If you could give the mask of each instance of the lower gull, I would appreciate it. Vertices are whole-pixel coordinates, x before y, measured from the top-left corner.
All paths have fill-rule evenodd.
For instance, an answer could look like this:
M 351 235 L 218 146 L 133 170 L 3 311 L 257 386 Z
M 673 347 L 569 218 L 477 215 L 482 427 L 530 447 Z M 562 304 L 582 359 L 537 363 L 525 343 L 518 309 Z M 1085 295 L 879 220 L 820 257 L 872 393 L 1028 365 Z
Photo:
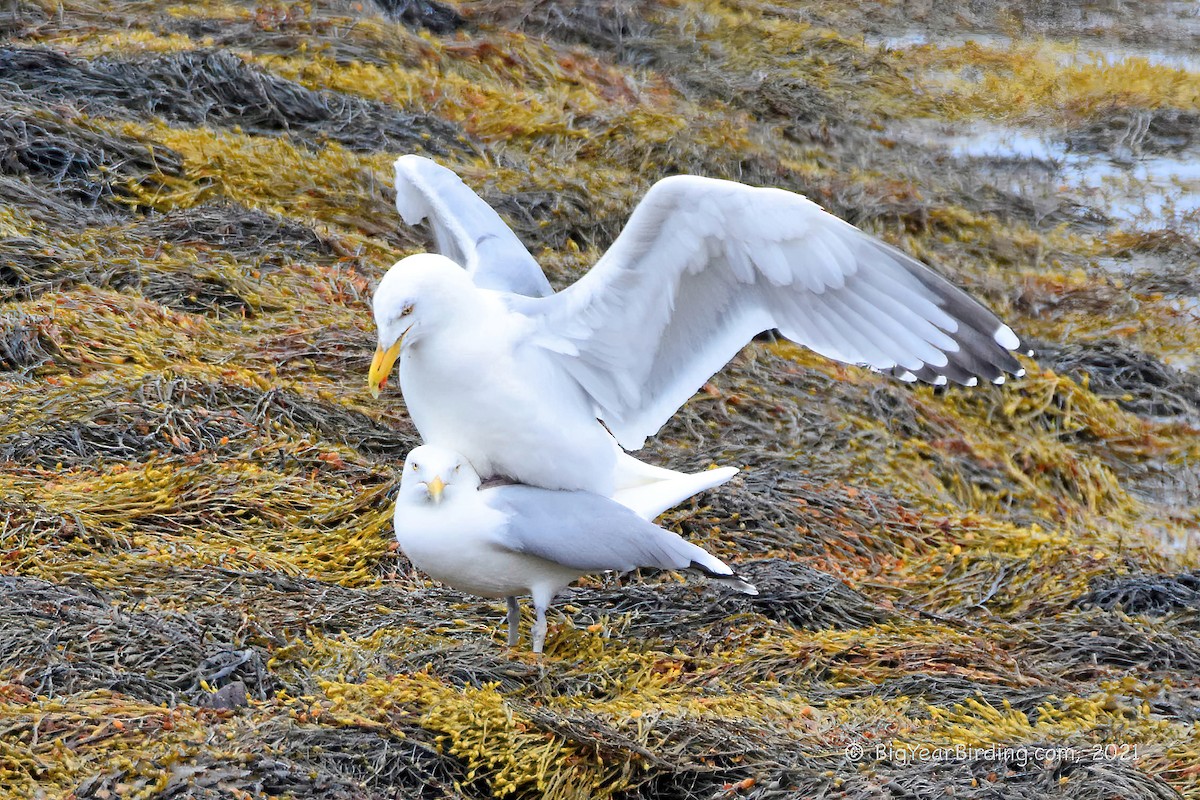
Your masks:
M 537 615 L 532 630 L 533 652 L 542 653 L 546 635 L 546 611 L 556 595 L 581 575 L 611 571 L 627 571 L 640 567 L 696 570 L 745 594 L 758 594 L 754 586 L 740 578 L 727 564 L 674 533 L 645 520 L 624 505 L 591 492 L 551 490 L 521 485 L 504 485 L 482 488 L 478 474 L 463 456 L 446 448 L 427 445 L 412 449 L 406 460 L 394 518 L 396 538 L 402 550 L 415 566 L 448 586 L 484 597 L 508 600 L 508 646 L 518 643 L 519 596 L 531 595 Z

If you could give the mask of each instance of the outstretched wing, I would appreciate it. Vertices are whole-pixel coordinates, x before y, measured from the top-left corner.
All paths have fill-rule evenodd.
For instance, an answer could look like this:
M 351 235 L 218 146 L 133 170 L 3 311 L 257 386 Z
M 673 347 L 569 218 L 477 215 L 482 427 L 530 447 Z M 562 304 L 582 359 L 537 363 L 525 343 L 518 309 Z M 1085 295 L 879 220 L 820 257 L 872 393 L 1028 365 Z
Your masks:
M 495 211 L 477 195 L 452 171 L 427 158 L 415 155 L 403 155 L 395 161 L 396 207 L 406 224 L 415 225 L 427 219 L 433 231 L 439 252 L 465 268 L 477 286 L 533 297 L 542 297 L 553 292 L 541 267 Z
M 693 176 L 667 177 L 651 188 L 614 244 L 587 275 L 555 296 L 520 303 L 521 311 L 541 321 L 542 343 L 592 398 L 597 413 L 624 447 L 635 450 L 757 333 L 771 328 L 829 358 L 893 372 L 903 379 L 972 385 L 980 380 L 1001 382 L 1006 373 L 1021 374 L 1020 365 L 1010 352 L 1021 344 L 1017 336 L 991 312 L 917 260 L 833 216 L 797 193 Z

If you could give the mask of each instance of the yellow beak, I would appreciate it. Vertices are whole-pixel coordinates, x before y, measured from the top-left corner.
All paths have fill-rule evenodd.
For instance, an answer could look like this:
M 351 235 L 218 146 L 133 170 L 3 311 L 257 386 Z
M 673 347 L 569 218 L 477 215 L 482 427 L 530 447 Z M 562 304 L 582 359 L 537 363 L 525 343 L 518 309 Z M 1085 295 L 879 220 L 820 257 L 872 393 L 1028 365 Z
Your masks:
M 368 380 L 369 390 L 374 398 L 379 398 L 383 387 L 386 382 L 400 353 L 402 338 L 385 351 L 381 346 L 377 347 L 370 369 Z
M 436 476 L 427 483 L 427 488 L 430 498 L 436 503 L 440 503 L 442 498 L 443 492 L 445 485 L 444 481 L 438 476 Z

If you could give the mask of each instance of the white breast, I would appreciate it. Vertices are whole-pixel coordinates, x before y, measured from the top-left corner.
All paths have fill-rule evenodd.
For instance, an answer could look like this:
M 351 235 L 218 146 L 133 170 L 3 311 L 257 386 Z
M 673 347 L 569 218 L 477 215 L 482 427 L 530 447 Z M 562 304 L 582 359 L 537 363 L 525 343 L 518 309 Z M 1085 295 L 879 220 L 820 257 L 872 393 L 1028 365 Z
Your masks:
M 488 507 L 472 492 L 470 496 L 457 497 L 454 503 L 444 502 L 440 505 L 397 503 L 394 521 L 397 541 L 413 565 L 438 581 L 456 589 L 484 597 L 497 598 L 532 594 L 535 586 L 553 587 L 556 592 L 583 573 L 531 556 L 510 552 L 496 545 L 495 533 L 504 524 L 504 514 Z
M 484 478 L 499 475 L 546 488 L 585 489 L 610 495 L 617 454 L 605 429 L 595 419 L 589 401 L 571 377 L 549 361 L 541 348 L 525 342 L 528 332 L 524 317 L 508 312 L 486 315 L 487 328 L 470 319 L 431 330 L 403 348 L 399 370 L 400 384 L 410 416 L 425 443 L 440 445 L 462 453 Z

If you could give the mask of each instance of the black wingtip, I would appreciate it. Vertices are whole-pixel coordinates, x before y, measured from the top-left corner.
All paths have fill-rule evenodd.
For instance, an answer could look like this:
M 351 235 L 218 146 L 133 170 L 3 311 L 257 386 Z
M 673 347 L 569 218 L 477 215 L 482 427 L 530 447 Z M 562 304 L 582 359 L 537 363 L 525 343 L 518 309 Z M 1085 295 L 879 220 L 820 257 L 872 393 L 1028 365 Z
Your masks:
M 897 248 L 869 237 L 871 245 L 883 251 L 904 268 L 926 297 L 957 322 L 957 330 L 943 330 L 959 346 L 957 351 L 944 351 L 948 363 L 940 366 L 927 364 L 918 369 L 894 368 L 888 371 L 895 377 L 908 382 L 918 381 L 935 385 L 957 384 L 970 387 L 985 382 L 1000 384 L 1006 382 L 1009 376 L 1020 377 L 1025 373 L 1013 351 L 1021 352 L 1022 342 L 1015 332 L 992 312 L 974 298 L 923 263 Z
M 721 573 L 715 571 L 701 563 L 694 561 L 687 568 L 700 572 L 713 581 L 719 582 L 742 593 L 749 595 L 759 595 L 757 588 L 751 583 L 743 578 L 735 572 Z

